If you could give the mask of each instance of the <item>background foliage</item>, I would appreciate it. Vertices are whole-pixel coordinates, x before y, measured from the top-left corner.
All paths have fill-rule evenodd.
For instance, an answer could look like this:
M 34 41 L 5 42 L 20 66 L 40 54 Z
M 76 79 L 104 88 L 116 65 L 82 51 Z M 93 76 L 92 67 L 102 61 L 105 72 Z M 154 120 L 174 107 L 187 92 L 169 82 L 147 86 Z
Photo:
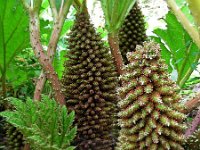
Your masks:
M 196 67 L 197 66 L 200 54 L 199 50 L 197 46 L 192 40 L 191 38 L 178 21 L 174 15 L 170 12 L 166 15 L 166 16 L 165 20 L 167 25 L 166 27 L 168 28 L 164 29 L 155 29 L 154 32 L 158 37 L 154 37 L 154 38 L 160 45 L 162 49 L 162 55 L 163 57 L 166 61 L 169 67 L 169 72 L 171 73 L 175 71 L 177 71 L 178 76 L 176 77 L 178 78 L 173 80 L 177 80 L 177 84 L 181 86 L 181 88 L 188 79 L 193 71 Z
M 20 1 L 18 0 L 8 0 L 4 1 L 0 1 L 0 36 L 0 63 L 1 75 L 9 65 L 13 59 L 18 53 L 29 45 L 29 41 L 28 22 L 28 17 L 23 9 Z

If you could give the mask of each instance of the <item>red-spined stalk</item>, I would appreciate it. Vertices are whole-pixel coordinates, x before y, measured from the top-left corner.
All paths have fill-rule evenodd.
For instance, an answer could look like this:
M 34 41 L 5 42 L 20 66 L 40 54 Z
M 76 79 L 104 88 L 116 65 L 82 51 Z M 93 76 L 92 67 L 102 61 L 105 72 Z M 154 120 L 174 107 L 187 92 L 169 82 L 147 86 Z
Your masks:
M 50 82 L 55 93 L 55 98 L 60 104 L 65 105 L 64 96 L 61 92 L 61 85 L 57 75 L 51 63 L 50 62 L 50 58 L 44 53 L 42 45 L 40 41 L 40 37 L 39 22 L 39 16 L 38 12 L 31 11 L 29 15 L 30 17 L 30 25 L 29 23 L 30 31 L 30 38 L 32 47 L 34 51 L 35 55 L 38 59 L 44 71 L 47 78 Z
M 118 33 L 126 17 L 133 6 L 135 4 L 136 0 L 117 1 L 115 0 L 101 0 L 101 4 L 104 14 L 105 18 L 106 28 L 109 34 L 108 35 L 108 39 L 110 46 L 112 55 L 113 55 L 118 74 L 120 75 L 123 73 L 122 68 L 123 64 L 124 65 L 120 50 L 119 49 L 119 44 Z
M 29 1 L 23 0 L 22 1 L 29 15 L 30 19 L 29 18 L 30 38 L 31 44 L 36 57 L 37 57 L 39 62 L 41 65 L 43 70 L 38 81 L 36 85 L 36 89 L 34 95 L 34 99 L 36 100 L 40 100 L 42 91 L 45 83 L 46 79 L 47 78 L 51 84 L 55 94 L 55 98 L 61 105 L 65 105 L 65 99 L 64 95 L 61 91 L 61 84 L 55 71 L 52 65 L 53 58 L 55 53 L 60 34 L 66 16 L 69 10 L 70 5 L 71 7 L 72 0 L 66 1 L 62 0 L 62 4 L 59 10 L 56 7 L 55 1 L 51 0 L 49 0 L 54 20 L 54 26 L 51 37 L 48 47 L 47 53 L 46 55 L 44 51 L 40 40 L 41 37 L 40 32 L 40 25 L 39 12 L 42 1 L 43 0 L 37 0 L 33 1 L 33 0 Z M 27 143 L 24 148 L 24 150 L 28 150 L 31 148 L 30 147 Z
M 67 14 L 69 10 L 69 6 L 71 6 L 67 3 L 64 3 L 60 9 L 59 13 L 58 10 L 57 12 L 55 1 L 51 0 L 49 0 L 50 5 L 54 20 L 54 25 L 53 29 L 49 43 L 47 51 L 47 56 L 50 63 L 52 64 L 53 60 L 56 50 L 57 45 L 60 35 L 62 28 L 63 25 Z M 41 73 L 36 84 L 36 87 L 34 93 L 34 99 L 40 100 L 41 98 L 41 94 L 43 90 L 46 81 L 46 77 L 44 71 L 41 71 Z
M 193 120 L 192 123 L 188 129 L 186 130 L 185 134 L 185 138 L 189 138 L 196 130 L 198 126 L 200 123 L 200 110 L 198 110 L 197 114 Z
M 119 42 L 118 35 L 116 34 L 108 34 L 108 39 L 111 50 L 112 55 L 114 58 L 115 65 L 117 69 L 118 74 L 121 75 L 123 72 L 122 68 L 124 64 L 123 61 L 121 53 L 119 49 Z
M 198 110 L 197 114 L 193 120 L 191 124 L 188 128 L 185 133 L 185 137 L 188 138 L 195 132 L 198 127 L 200 123 L 200 110 Z M 187 102 L 186 103 L 185 105 L 188 110 L 188 112 L 193 110 L 193 109 L 198 107 L 200 104 L 200 93 L 198 94 L 192 99 Z
M 195 97 L 189 100 L 184 104 L 186 108 L 185 113 L 189 113 L 190 112 L 199 106 L 200 106 L 200 93 L 198 93 Z

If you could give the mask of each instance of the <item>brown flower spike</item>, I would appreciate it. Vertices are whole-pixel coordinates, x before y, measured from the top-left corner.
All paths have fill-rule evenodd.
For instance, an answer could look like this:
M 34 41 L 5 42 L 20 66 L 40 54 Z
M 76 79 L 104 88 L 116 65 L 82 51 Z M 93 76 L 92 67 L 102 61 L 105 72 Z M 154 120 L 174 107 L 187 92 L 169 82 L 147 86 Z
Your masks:
M 76 16 L 75 23 L 71 31 L 69 38 L 69 51 L 67 55 L 68 60 L 65 63 L 65 69 L 62 80 L 64 91 L 65 96 L 66 94 L 66 105 L 70 110 L 74 110 L 76 115 L 75 124 L 78 128 L 78 132 L 75 141 L 78 150 L 112 150 L 114 142 L 113 129 L 113 123 L 116 122 L 116 113 L 115 115 L 117 103 L 116 88 L 118 82 L 117 75 L 113 60 L 109 51 L 104 45 L 103 41 L 101 39 L 100 35 L 96 33 L 94 27 L 90 22 L 88 14 L 81 13 Z
M 136 2 L 126 18 L 120 30 L 119 35 L 119 44 L 121 53 L 125 64 L 129 63 L 128 62 L 126 55 L 128 51 L 129 52 L 135 51 L 136 45 L 140 44 L 141 46 L 146 39 L 147 38 L 146 33 L 144 17 L 140 8 Z

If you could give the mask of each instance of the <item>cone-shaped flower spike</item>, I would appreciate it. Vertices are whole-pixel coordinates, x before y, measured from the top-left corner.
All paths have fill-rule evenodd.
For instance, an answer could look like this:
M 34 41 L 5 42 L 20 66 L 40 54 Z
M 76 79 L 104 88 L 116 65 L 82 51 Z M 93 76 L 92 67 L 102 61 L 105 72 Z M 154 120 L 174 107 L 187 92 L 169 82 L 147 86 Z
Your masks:
M 76 16 L 75 23 L 70 34 L 69 39 L 69 51 L 67 55 L 68 59 L 65 63 L 65 69 L 62 80 L 64 92 L 66 96 L 66 104 L 69 109 L 75 111 L 76 116 L 75 123 L 78 128 L 78 132 L 75 141 L 78 150 L 109 150 L 113 149 L 114 139 L 112 131 L 113 131 L 113 123 L 116 122 L 116 114 L 113 112 L 116 112 L 117 101 L 116 90 L 117 82 L 118 84 L 116 70 L 113 64 L 113 59 L 108 49 L 104 45 L 103 41 L 101 39 L 100 35 L 97 34 L 92 24 L 90 23 L 88 14 L 81 13 Z
M 146 39 L 146 33 L 144 17 L 140 8 L 136 2 L 126 18 L 119 33 L 119 43 L 120 49 L 123 59 L 126 65 L 128 62 L 126 55 L 128 51 L 129 52 L 135 51 L 136 45 L 140 44 L 141 46 Z
M 164 60 L 160 58 L 160 46 L 152 42 L 144 42 L 144 47 L 138 45 L 135 52 L 129 52 L 127 57 L 130 63 L 124 67 L 125 74 L 120 77 L 123 87 L 119 88 L 120 100 L 118 104 L 120 108 L 120 112 L 118 114 L 119 118 L 120 118 L 118 122 L 121 128 L 119 137 L 119 141 L 117 145 L 117 150 L 182 150 L 183 135 L 185 127 L 183 123 L 185 116 L 182 112 L 183 112 L 184 108 L 180 103 L 181 98 L 178 94 L 176 84 L 172 81 L 170 79 L 167 72 L 167 67 L 164 62 Z

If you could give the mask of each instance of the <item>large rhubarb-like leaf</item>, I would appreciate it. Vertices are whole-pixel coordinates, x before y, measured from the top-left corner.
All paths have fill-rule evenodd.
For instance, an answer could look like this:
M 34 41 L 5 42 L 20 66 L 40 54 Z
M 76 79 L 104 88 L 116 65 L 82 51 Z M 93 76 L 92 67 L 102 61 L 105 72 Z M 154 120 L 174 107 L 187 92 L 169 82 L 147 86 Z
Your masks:
M 163 57 L 165 59 L 169 67 L 170 66 L 169 70 L 172 72 L 172 68 L 174 68 L 178 73 L 177 84 L 181 87 L 182 87 L 196 67 L 197 64 L 200 57 L 200 51 L 189 35 L 182 26 L 179 22 L 175 16 L 175 15 L 170 12 L 166 15 L 166 16 L 165 20 L 167 25 L 166 24 L 166 29 L 155 29 L 154 32 L 158 37 L 153 38 L 161 45 Z
M 0 3 L 0 74 L 6 73 L 5 72 L 6 68 L 8 67 L 10 63 L 13 59 L 18 53 L 29 45 L 29 41 L 28 22 L 28 17 L 24 10 L 20 0 L 1 0 Z

